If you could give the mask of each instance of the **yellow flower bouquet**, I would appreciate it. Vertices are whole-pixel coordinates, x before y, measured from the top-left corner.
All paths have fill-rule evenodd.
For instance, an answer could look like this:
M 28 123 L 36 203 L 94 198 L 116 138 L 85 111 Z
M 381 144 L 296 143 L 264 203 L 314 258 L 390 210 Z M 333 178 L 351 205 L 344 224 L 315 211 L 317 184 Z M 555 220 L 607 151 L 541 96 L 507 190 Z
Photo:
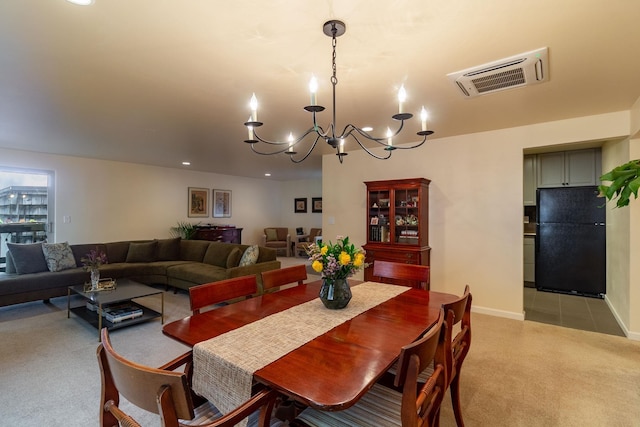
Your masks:
M 309 256 L 313 270 L 321 274 L 323 279 L 333 280 L 340 279 L 345 279 L 351 276 L 360 269 L 366 267 L 365 262 L 365 251 L 361 248 L 357 248 L 350 242 L 348 237 L 338 236 L 336 245 L 331 243 L 327 244 L 320 243 L 310 245 L 307 252 Z

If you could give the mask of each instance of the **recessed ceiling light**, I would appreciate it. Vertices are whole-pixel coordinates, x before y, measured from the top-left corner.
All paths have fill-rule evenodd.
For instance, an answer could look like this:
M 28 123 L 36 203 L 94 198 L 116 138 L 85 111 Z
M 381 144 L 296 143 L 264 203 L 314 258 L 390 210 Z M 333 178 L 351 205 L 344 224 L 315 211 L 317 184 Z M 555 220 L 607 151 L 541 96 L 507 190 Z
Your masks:
M 190 166 L 191 164 L 191 163 L 187 161 L 183 161 L 182 164 L 182 165 L 186 166 Z
M 82 6 L 90 5 L 95 1 L 93 0 L 66 0 L 69 2 L 78 5 L 84 5 Z
M 365 126 L 367 127 L 363 127 L 362 130 L 366 132 L 369 132 L 373 130 L 373 128 L 369 126 Z
M 266 177 L 270 177 L 271 175 L 271 173 L 266 173 L 264 174 Z

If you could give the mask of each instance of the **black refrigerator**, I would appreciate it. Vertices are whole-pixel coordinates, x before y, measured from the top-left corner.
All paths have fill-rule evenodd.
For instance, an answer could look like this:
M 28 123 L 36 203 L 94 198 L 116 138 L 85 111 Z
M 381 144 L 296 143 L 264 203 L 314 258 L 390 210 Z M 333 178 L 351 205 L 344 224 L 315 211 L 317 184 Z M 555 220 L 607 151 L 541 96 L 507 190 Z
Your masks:
M 597 197 L 598 191 L 596 186 L 583 187 L 543 188 L 537 190 L 537 210 L 535 276 L 535 283 L 538 290 L 568 293 L 598 297 L 603 297 L 606 292 L 605 260 L 606 248 L 605 219 L 605 199 Z

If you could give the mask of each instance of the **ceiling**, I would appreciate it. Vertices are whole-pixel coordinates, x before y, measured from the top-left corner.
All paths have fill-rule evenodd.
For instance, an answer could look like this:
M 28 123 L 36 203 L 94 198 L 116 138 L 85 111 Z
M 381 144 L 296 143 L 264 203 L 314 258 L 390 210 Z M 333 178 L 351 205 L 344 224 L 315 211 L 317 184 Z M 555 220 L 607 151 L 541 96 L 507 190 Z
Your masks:
M 337 123 L 339 130 L 348 123 L 374 127 L 381 137 L 397 111 L 396 91 L 403 84 L 408 92 L 406 111 L 417 113 L 423 104 L 429 112 L 429 128 L 435 131 L 434 139 L 450 136 L 630 109 L 640 94 L 640 2 L 629 0 L 541 0 L 536 2 L 440 0 L 247 1 L 179 0 L 96 0 L 92 6 L 78 6 L 63 0 L 3 0 L 0 4 L 0 147 L 121 161 L 261 178 L 269 172 L 275 180 L 303 179 L 321 176 L 321 153 L 331 153 L 325 145 L 301 164 L 292 164 L 285 155 L 259 157 L 245 142 L 250 97 L 254 91 L 259 101 L 260 136 L 283 141 L 291 130 L 295 135 L 309 128 L 312 120 L 302 107 L 309 103 L 308 82 L 313 74 L 319 79 L 318 102 L 329 108 L 319 116 L 321 125 L 329 125 L 331 114 L 331 40 L 321 32 L 324 21 L 337 18 L 345 22 L 348 30 L 337 42 Z M 550 80 L 546 83 L 464 100 L 445 74 L 546 46 L 549 50 Z M 415 141 L 420 122 L 416 116 L 408 126 L 398 143 Z M 345 150 L 355 149 L 349 141 Z

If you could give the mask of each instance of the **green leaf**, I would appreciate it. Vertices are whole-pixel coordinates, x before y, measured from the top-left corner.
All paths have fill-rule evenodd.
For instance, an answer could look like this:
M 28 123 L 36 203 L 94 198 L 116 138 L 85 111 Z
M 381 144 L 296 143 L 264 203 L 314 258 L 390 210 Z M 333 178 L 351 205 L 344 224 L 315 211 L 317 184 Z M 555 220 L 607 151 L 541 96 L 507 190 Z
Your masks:
M 637 177 L 629 183 L 628 186 L 630 188 L 632 193 L 634 194 L 635 198 L 637 198 L 638 189 L 640 188 L 640 177 Z

